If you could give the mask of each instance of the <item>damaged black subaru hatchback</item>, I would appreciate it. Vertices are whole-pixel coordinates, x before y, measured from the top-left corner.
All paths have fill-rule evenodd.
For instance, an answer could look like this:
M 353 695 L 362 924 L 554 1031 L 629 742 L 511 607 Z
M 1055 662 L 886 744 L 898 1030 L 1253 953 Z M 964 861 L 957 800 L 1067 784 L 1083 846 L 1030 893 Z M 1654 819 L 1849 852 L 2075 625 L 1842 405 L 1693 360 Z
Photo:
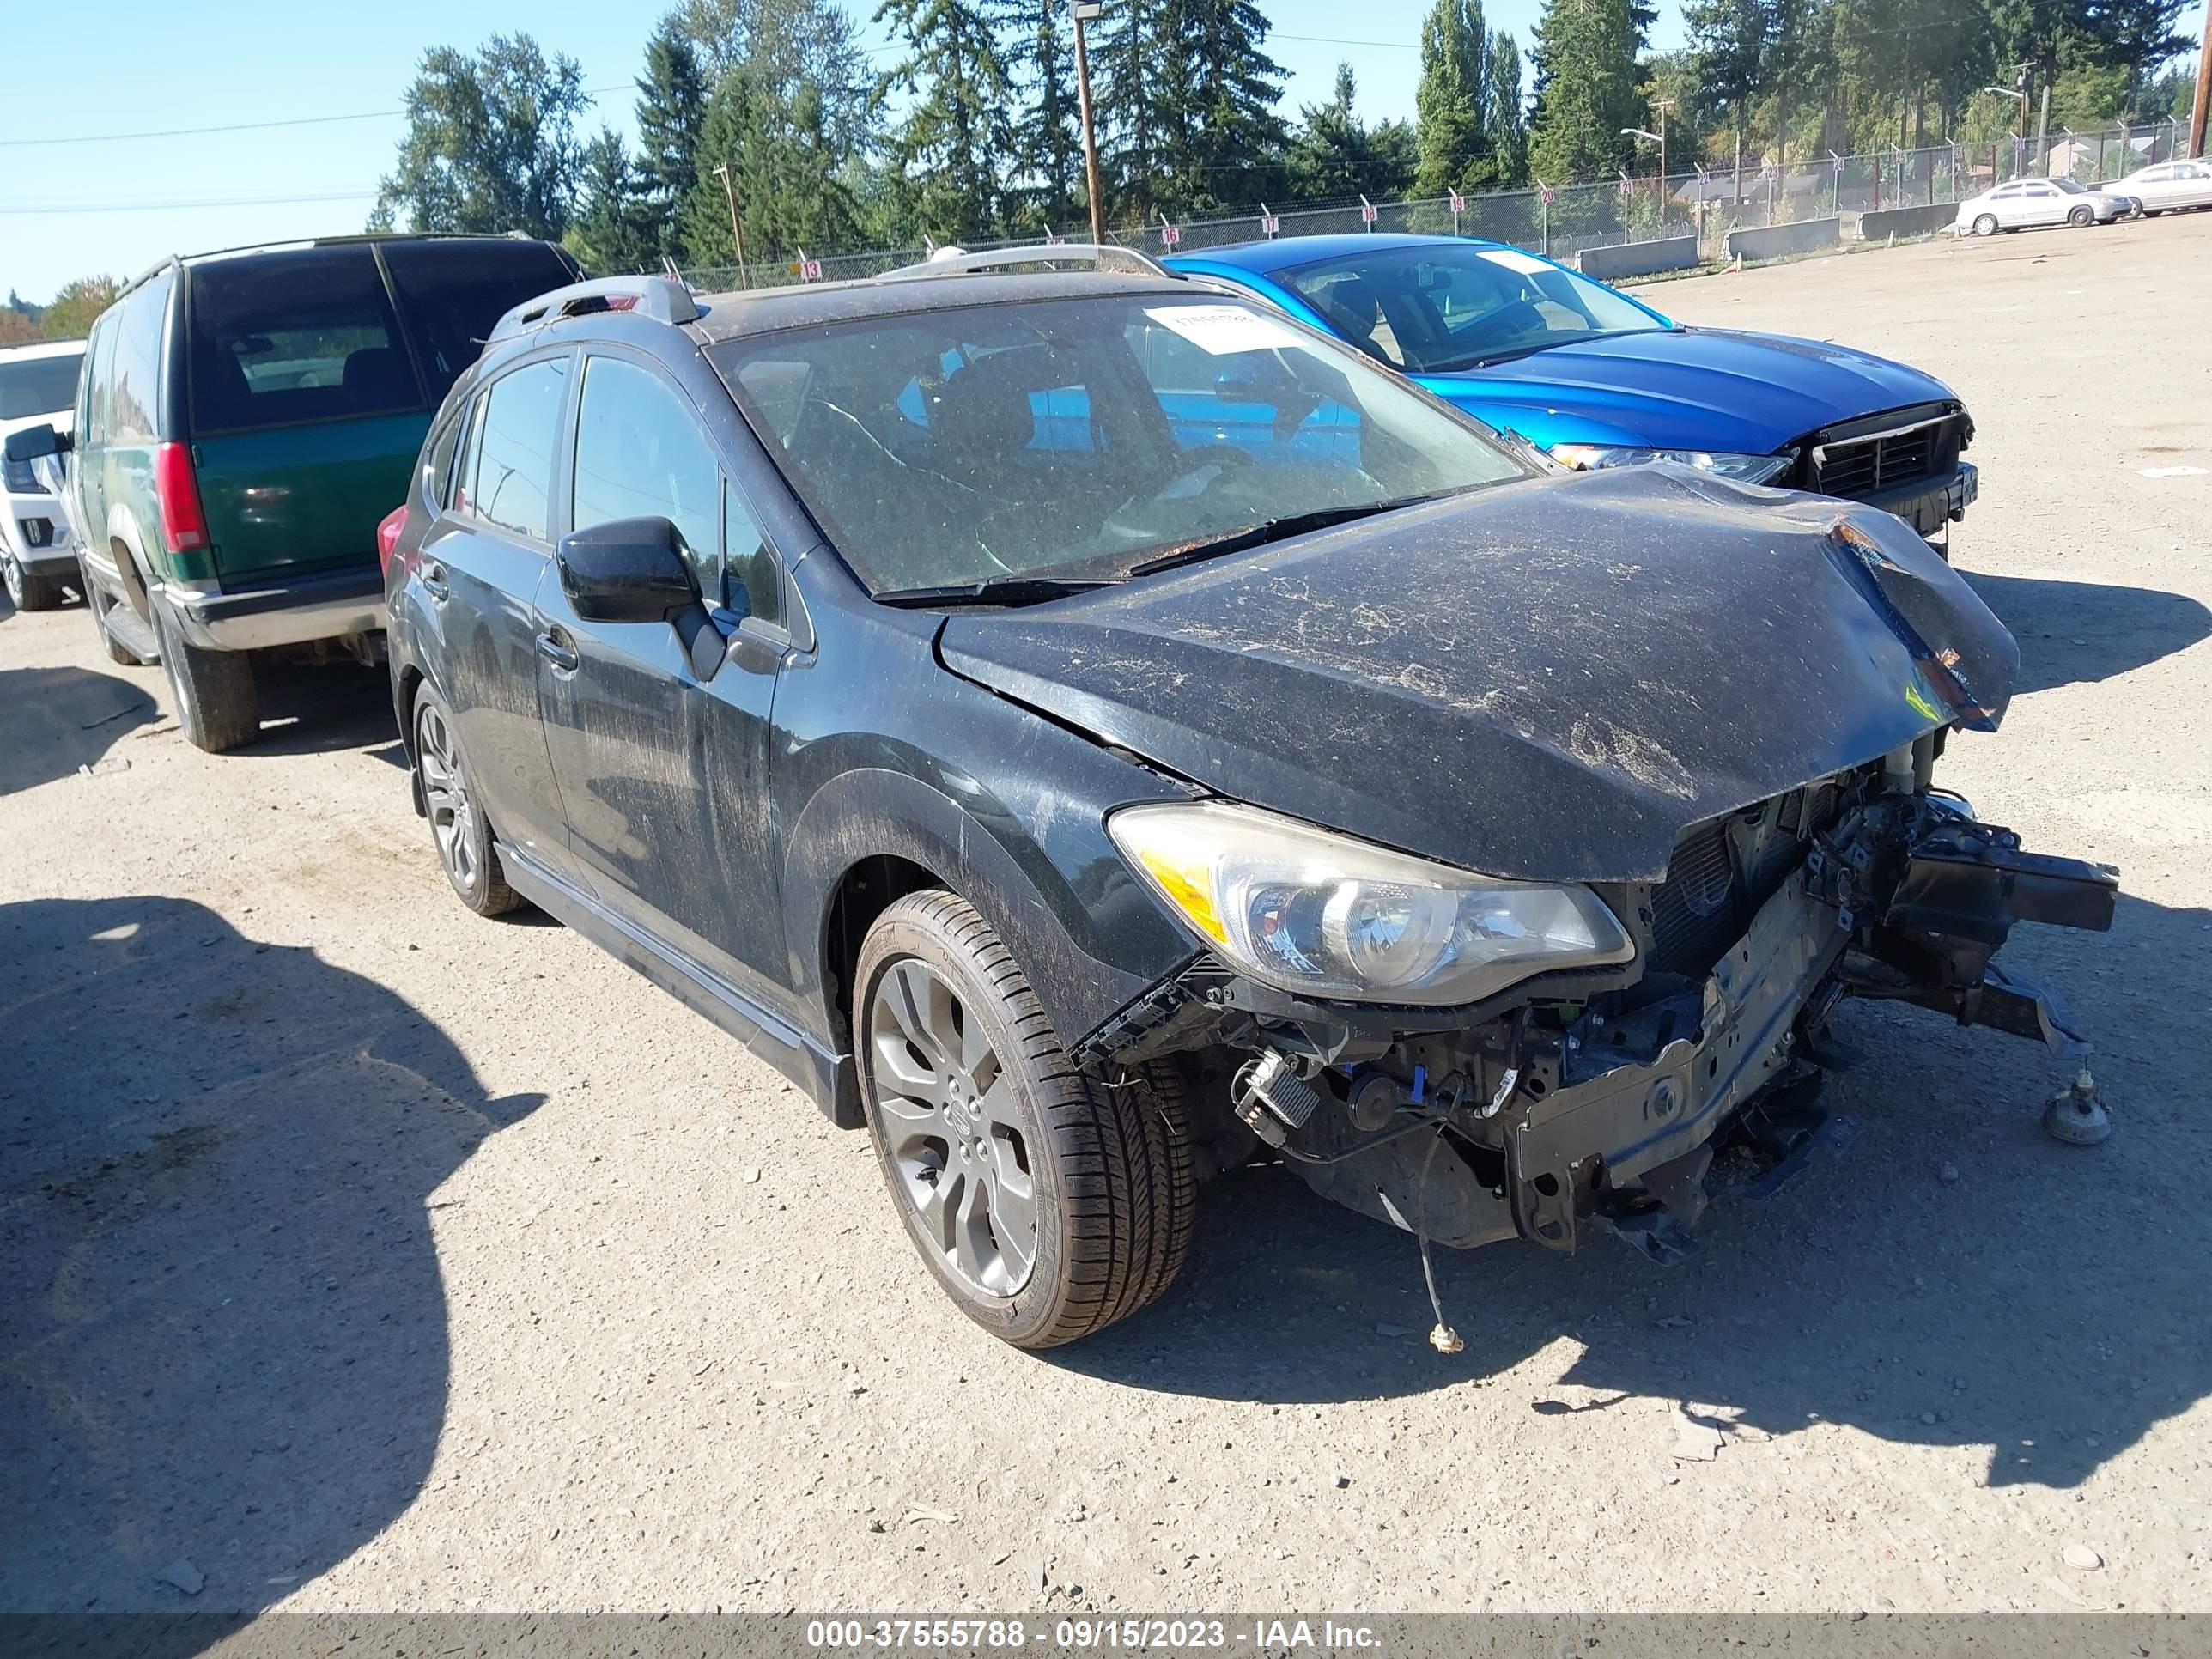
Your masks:
M 1200 1183 L 1254 1157 L 1277 1158 L 1345 1205 L 1455 1247 L 1521 1237 L 1561 1249 L 1601 1225 L 1666 1255 L 1698 1211 L 1717 1145 L 1785 1159 L 1812 1121 L 1797 1103 L 1841 996 L 1895 998 L 2069 1049 L 2077 1040 L 2052 1002 L 1990 962 L 2014 921 L 2109 927 L 2117 883 L 2106 868 L 2027 854 L 1930 781 L 1947 739 L 1998 724 L 2017 661 L 2007 631 L 1911 527 L 1881 513 L 1661 465 L 1566 476 L 1327 337 L 1223 292 L 1100 252 L 954 260 L 874 281 L 708 298 L 653 277 L 559 289 L 510 314 L 440 412 L 404 507 L 385 525 L 392 680 L 416 794 L 453 887 L 481 913 L 534 900 L 740 1036 L 847 1124 L 870 1127 L 889 1188 L 924 1261 L 963 1310 L 1009 1342 L 1040 1347 L 1085 1336 L 1157 1297 L 1186 1255 Z

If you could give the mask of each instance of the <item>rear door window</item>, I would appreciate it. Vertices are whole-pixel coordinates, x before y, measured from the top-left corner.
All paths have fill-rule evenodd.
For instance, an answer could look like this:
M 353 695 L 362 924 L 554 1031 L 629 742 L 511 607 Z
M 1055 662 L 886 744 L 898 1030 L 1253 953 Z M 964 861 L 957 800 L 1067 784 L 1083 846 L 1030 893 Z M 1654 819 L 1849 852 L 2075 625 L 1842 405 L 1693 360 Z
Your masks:
M 441 402 L 462 372 L 475 361 L 493 326 L 505 313 L 532 297 L 576 280 L 571 270 L 551 246 L 539 240 L 484 239 L 386 242 L 380 248 L 422 363 L 431 402 Z
M 191 269 L 187 309 L 192 431 L 202 435 L 422 409 L 424 398 L 405 350 L 382 276 L 368 244 L 360 243 L 212 260 Z
M 465 498 L 459 503 L 485 521 L 518 535 L 540 541 L 550 540 L 550 507 L 553 465 L 571 362 L 564 356 L 532 363 L 512 371 L 494 382 L 479 404 L 464 476 Z

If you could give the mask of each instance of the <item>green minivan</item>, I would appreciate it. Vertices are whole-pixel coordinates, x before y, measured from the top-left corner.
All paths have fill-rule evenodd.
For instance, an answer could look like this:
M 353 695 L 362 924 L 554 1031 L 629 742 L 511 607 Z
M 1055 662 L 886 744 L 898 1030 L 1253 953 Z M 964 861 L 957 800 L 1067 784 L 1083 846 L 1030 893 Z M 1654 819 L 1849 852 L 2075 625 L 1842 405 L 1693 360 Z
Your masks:
M 200 748 L 218 752 L 252 740 L 259 726 L 252 655 L 270 651 L 380 660 L 385 619 L 376 526 L 399 501 L 433 413 L 503 313 L 533 295 L 578 279 L 574 261 L 554 245 L 514 236 L 356 236 L 170 259 L 137 280 L 99 319 L 91 333 L 76 416 L 70 475 L 86 597 L 107 653 L 118 663 L 161 663 L 170 680 L 183 734 Z

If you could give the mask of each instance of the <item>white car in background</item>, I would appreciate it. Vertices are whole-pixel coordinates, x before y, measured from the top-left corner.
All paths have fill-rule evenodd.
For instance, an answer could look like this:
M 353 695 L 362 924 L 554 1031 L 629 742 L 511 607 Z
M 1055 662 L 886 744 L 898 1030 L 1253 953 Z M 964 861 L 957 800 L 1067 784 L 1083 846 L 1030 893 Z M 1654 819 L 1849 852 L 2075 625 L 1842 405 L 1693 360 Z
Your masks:
M 31 461 L 0 461 L 0 571 L 12 603 L 21 610 L 52 609 L 62 602 L 64 586 L 76 587 L 82 580 L 76 565 L 75 540 L 47 477 L 42 477 Z M 68 431 L 72 422 L 86 343 L 75 341 L 0 349 L 0 440 L 20 428 L 44 424 Z
M 2025 179 L 2002 185 L 1959 204 L 1954 232 L 1989 237 L 1998 231 L 2063 224 L 2081 227 L 2126 218 L 2141 210 L 2134 198 L 2118 190 L 2092 191 L 2067 178 Z
M 2112 191 L 2138 199 L 2146 215 L 2194 207 L 2212 207 L 2212 161 L 2177 160 L 2145 167 L 2109 186 Z

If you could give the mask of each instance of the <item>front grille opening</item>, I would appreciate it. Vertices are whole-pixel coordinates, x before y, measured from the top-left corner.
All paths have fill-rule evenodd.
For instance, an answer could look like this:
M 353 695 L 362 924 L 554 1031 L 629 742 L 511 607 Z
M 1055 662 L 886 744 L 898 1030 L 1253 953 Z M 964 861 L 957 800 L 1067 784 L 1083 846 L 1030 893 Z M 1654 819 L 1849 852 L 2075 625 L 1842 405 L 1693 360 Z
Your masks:
M 1826 445 L 1812 471 L 1810 487 L 1818 492 L 1850 499 L 1862 499 L 1927 479 L 1946 477 L 1955 471 L 1962 438 L 1961 416 L 1952 415 L 1889 434 Z

